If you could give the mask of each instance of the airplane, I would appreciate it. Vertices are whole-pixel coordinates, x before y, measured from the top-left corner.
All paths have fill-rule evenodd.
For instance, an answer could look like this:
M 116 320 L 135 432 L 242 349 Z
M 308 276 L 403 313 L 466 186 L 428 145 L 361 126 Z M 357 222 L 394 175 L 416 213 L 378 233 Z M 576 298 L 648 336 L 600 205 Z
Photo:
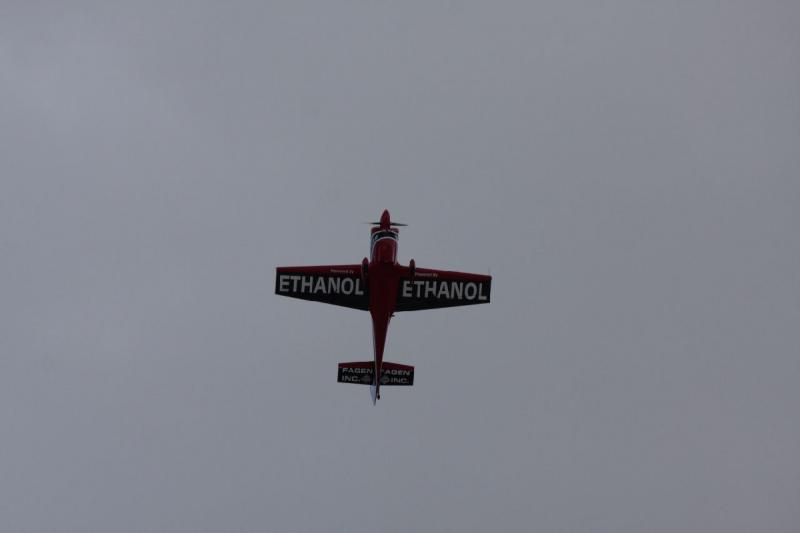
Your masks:
M 397 262 L 399 227 L 407 224 L 392 222 L 388 210 L 384 210 L 378 222 L 372 222 L 369 260 L 366 256 L 360 264 L 276 267 L 275 293 L 282 296 L 326 303 L 370 312 L 372 318 L 374 355 L 372 361 L 339 363 L 337 382 L 369 385 L 373 406 L 379 398 L 381 386 L 412 386 L 414 378 L 414 366 L 383 361 L 385 342 L 389 323 L 395 312 L 410 311 L 490 303 L 491 276 L 416 267 L 413 258 L 406 267 Z

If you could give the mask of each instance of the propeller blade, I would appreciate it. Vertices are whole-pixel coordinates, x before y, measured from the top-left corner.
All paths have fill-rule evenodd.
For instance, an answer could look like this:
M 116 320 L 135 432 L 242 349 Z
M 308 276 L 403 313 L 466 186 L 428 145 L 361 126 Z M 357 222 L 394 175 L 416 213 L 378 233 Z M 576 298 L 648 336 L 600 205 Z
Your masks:
M 401 226 L 405 227 L 409 225 L 408 224 L 391 221 L 389 226 Z M 363 222 L 363 224 L 368 224 L 378 226 L 380 226 L 380 222 Z

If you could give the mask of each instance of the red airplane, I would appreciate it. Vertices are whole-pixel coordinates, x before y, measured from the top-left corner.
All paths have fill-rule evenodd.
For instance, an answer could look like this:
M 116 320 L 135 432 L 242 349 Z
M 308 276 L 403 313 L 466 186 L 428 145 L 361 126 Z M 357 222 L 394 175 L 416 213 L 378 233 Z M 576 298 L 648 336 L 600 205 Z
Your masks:
M 409 267 L 397 263 L 398 226 L 406 225 L 391 222 L 388 210 L 384 210 L 380 219 L 371 230 L 371 258 L 364 258 L 360 264 L 292 267 L 276 267 L 275 293 L 279 295 L 370 311 L 373 323 L 374 361 L 339 363 L 338 382 L 370 385 L 373 404 L 380 398 L 380 386 L 412 386 L 414 377 L 414 367 L 383 361 L 383 355 L 388 325 L 395 312 L 490 303 L 491 276 L 440 270 L 416 268 L 414 259 L 410 260 Z

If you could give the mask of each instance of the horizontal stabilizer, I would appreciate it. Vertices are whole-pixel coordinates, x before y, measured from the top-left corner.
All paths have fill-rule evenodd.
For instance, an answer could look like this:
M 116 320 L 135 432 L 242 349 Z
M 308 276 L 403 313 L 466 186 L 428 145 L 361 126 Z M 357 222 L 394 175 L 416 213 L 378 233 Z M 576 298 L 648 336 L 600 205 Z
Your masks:
M 338 368 L 338 376 L 337 381 L 341 383 L 349 383 L 369 385 L 373 384 L 374 364 L 371 360 L 366 362 L 355 362 L 339 363 Z M 382 386 L 409 386 L 413 385 L 414 377 L 414 367 L 412 366 L 388 362 L 383 362 L 380 382 Z

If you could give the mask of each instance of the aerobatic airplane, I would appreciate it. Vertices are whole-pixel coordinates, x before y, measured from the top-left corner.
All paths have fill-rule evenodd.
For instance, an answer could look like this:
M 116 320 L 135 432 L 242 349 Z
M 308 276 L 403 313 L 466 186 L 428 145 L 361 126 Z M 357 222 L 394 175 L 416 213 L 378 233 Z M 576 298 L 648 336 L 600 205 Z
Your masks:
M 369 385 L 373 404 L 380 399 L 380 386 L 413 386 L 415 367 L 384 361 L 383 355 L 388 325 L 395 312 L 490 303 L 491 276 L 486 275 L 417 268 L 412 258 L 407 267 L 397 263 L 398 227 L 406 224 L 391 222 L 388 210 L 384 210 L 379 222 L 372 222 L 370 258 L 364 258 L 360 264 L 318 266 L 276 267 L 275 293 L 279 295 L 342 306 L 371 312 L 373 327 L 374 361 L 338 363 L 338 382 Z

